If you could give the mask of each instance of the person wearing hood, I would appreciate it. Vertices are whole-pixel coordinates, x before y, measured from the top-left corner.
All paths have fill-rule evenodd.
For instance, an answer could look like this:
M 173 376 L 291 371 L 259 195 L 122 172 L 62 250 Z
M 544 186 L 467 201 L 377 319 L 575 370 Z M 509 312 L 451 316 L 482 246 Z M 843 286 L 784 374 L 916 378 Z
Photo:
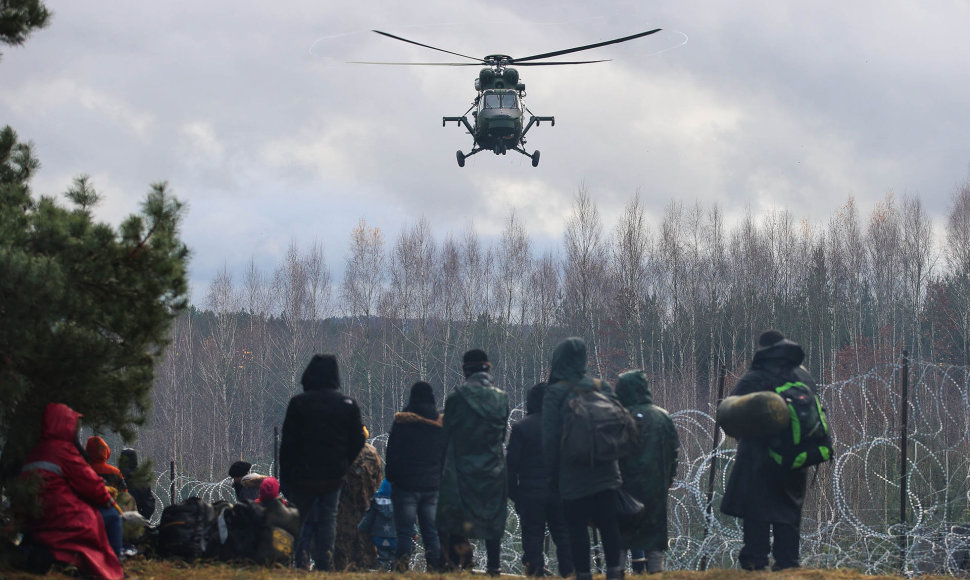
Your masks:
M 673 423 L 667 411 L 653 403 L 652 394 L 646 375 L 642 370 L 631 370 L 620 375 L 617 381 L 616 394 L 621 403 L 633 416 L 637 424 L 638 438 L 636 450 L 629 456 L 619 460 L 624 490 L 644 504 L 643 516 L 633 530 L 621 529 L 623 548 L 632 550 L 632 569 L 635 574 L 662 572 L 664 567 L 664 552 L 668 549 L 667 518 L 668 489 L 672 486 L 677 469 L 679 438 Z
M 304 569 L 309 565 L 308 556 L 312 557 L 318 569 L 331 570 L 337 511 L 343 477 L 364 446 L 365 440 L 359 407 L 354 400 L 340 392 L 339 372 L 336 357 L 328 354 L 315 354 L 300 377 L 304 392 L 293 396 L 289 402 L 282 428 L 280 448 L 280 483 L 283 494 L 299 509 L 301 530 L 296 565 Z
M 487 552 L 486 572 L 491 575 L 500 575 L 500 552 L 507 514 L 507 483 L 506 464 L 503 450 L 509 414 L 508 394 L 494 386 L 490 371 L 491 365 L 485 352 L 478 348 L 464 353 L 462 366 L 465 382 L 450 393 L 446 399 L 443 426 L 446 443 L 445 459 L 437 513 L 438 527 L 448 535 L 447 545 L 460 545 L 468 538 L 484 538 Z M 449 549 L 450 561 L 453 550 Z
M 620 560 L 620 534 L 616 508 L 617 493 L 622 481 L 617 460 L 603 461 L 589 465 L 572 462 L 562 457 L 560 446 L 564 420 L 569 407 L 569 401 L 577 397 L 579 392 L 598 390 L 609 396 L 614 396 L 611 387 L 607 382 L 589 377 L 587 373 L 587 349 L 584 341 L 577 337 L 569 337 L 557 345 L 552 356 L 549 383 L 544 399 L 542 416 L 543 446 L 550 475 L 550 487 L 562 497 L 564 514 L 569 531 L 570 545 L 577 580 L 591 580 L 589 525 L 590 521 L 599 529 L 607 567 L 606 580 L 622 579 L 624 575 Z
M 396 558 L 399 570 L 407 568 L 414 550 L 413 529 L 418 524 L 425 550 L 426 570 L 430 572 L 438 570 L 441 564 L 441 549 L 435 520 L 444 459 L 445 443 L 442 418 L 437 409 L 432 387 L 428 382 L 420 381 L 412 385 L 407 404 L 402 411 L 395 414 L 386 447 L 386 480 L 392 484 L 390 491 L 397 537 L 396 546 Z
M 112 580 L 124 578 L 124 573 L 117 555 L 110 545 L 102 516 L 96 511 L 103 507 L 114 509 L 114 502 L 103 480 L 90 466 L 82 454 L 78 438 L 81 414 L 61 403 L 49 403 L 43 414 L 40 440 L 28 455 L 19 475 L 29 481 L 38 480 L 40 485 L 37 495 L 42 506 L 40 514 L 26 514 L 25 531 L 30 541 L 47 547 L 56 561 L 75 566 L 86 574 Z
M 136 449 L 131 448 L 124 448 L 119 457 L 118 466 L 130 494 L 135 502 L 137 511 L 147 520 L 151 518 L 155 510 L 156 501 L 149 481 L 138 481 L 137 472 L 139 465 Z
M 559 575 L 565 578 L 572 574 L 573 564 L 566 525 L 559 496 L 550 492 L 549 476 L 542 445 L 542 408 L 547 385 L 540 382 L 527 392 L 526 416 L 512 426 L 507 449 L 507 461 L 509 481 L 509 496 L 514 503 L 520 521 L 523 553 L 522 558 L 526 575 L 535 576 L 546 575 L 543 547 L 547 526 L 556 546 Z
M 743 437 L 738 440 L 737 450 L 720 508 L 724 514 L 742 518 L 743 544 L 739 554 L 739 564 L 743 570 L 765 570 L 769 563 L 769 552 L 774 558 L 773 570 L 799 567 L 799 531 L 802 507 L 806 491 L 807 467 L 784 471 L 769 457 L 768 437 Z M 800 381 L 817 393 L 817 386 L 811 375 L 801 365 L 805 355 L 802 347 L 776 330 L 767 330 L 758 338 L 758 346 L 749 369 L 739 380 L 730 395 L 739 396 L 761 391 L 771 391 L 789 381 Z
M 110 447 L 100 436 L 92 436 L 87 439 L 85 447 L 88 461 L 92 468 L 105 482 L 108 491 L 114 501 L 111 505 L 100 507 L 99 510 L 104 520 L 106 530 L 111 547 L 120 558 L 123 545 L 123 524 L 118 505 L 120 499 L 119 494 L 127 490 L 122 474 L 118 468 L 110 465 L 107 462 L 111 455 Z

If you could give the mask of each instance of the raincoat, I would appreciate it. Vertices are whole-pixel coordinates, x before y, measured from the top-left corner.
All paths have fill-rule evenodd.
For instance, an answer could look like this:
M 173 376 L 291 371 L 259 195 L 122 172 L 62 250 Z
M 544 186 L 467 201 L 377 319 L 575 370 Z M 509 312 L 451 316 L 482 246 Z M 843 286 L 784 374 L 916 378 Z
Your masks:
M 643 516 L 636 528 L 632 530 L 621 530 L 625 548 L 659 551 L 666 550 L 668 546 L 667 523 L 667 507 L 668 489 L 672 485 L 677 467 L 679 440 L 675 427 L 666 410 L 652 403 L 652 394 L 646 377 L 642 370 L 621 373 L 616 388 L 616 396 L 635 418 L 638 429 L 638 444 L 635 452 L 619 461 L 623 482 L 623 489 L 641 501 L 645 507 Z
M 75 565 L 85 572 L 101 578 L 118 579 L 125 577 L 120 562 L 109 544 L 102 517 L 93 506 L 105 506 L 112 501 L 104 482 L 86 461 L 75 444 L 75 435 L 81 414 L 60 403 L 49 403 L 44 411 L 40 440 L 27 457 L 21 477 L 30 477 L 31 473 L 39 474 L 43 482 L 39 494 L 44 513 L 38 518 L 28 518 L 25 524 L 26 532 L 33 541 L 49 547 L 55 560 Z
M 443 427 L 447 443 L 444 467 L 438 502 L 437 520 L 438 528 L 456 536 L 490 539 L 501 538 L 506 522 L 508 496 L 506 466 L 503 450 L 509 413 L 507 393 L 493 386 L 492 378 L 487 372 L 478 372 L 467 378 L 465 383 L 450 393 L 446 400 Z
M 563 500 L 574 500 L 612 489 L 618 489 L 621 485 L 621 477 L 617 461 L 607 461 L 589 466 L 563 460 L 560 451 L 561 436 L 569 401 L 577 396 L 575 390 L 589 391 L 594 389 L 594 380 L 586 375 L 587 356 L 585 343 L 580 338 L 572 337 L 561 342 L 553 352 L 549 384 L 543 402 L 543 445 L 550 474 L 551 485 L 557 488 Z M 611 387 L 604 381 L 599 381 L 601 391 L 609 396 L 614 396 Z

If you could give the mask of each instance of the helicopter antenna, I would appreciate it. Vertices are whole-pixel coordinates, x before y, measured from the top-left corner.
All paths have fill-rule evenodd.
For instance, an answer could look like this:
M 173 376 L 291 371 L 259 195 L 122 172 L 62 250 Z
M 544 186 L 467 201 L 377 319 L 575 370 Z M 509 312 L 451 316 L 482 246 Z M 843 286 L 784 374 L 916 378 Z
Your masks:
M 377 30 L 373 30 L 373 32 L 398 40 L 434 50 L 457 56 L 473 60 L 480 64 L 483 62 L 482 59 L 473 57 L 439 48 L 435 47 L 429 45 L 406 39 L 405 38 L 388 33 Z
M 555 51 L 526 57 L 513 59 L 513 64 L 520 64 L 524 61 L 529 61 L 543 59 L 595 48 L 627 41 L 653 34 L 663 29 L 659 28 L 624 37 L 583 46 Z

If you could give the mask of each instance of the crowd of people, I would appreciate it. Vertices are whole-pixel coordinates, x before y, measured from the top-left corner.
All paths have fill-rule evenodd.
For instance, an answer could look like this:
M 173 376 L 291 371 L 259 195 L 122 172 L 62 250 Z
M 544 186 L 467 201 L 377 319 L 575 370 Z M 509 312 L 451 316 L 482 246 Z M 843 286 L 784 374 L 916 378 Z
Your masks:
M 303 390 L 289 401 L 282 430 L 278 479 L 250 473 L 251 464 L 235 462 L 229 471 L 239 501 L 284 502 L 299 512 L 294 565 L 322 570 L 409 570 L 419 536 L 424 548 L 424 569 L 438 573 L 472 568 L 473 538 L 484 541 L 487 574 L 502 574 L 501 551 L 510 499 L 521 523 L 522 563 L 528 576 L 553 575 L 546 567 L 544 541 L 548 533 L 555 545 L 559 576 L 591 580 L 591 526 L 599 534 L 608 580 L 622 579 L 628 567 L 635 573 L 662 572 L 667 545 L 667 496 L 676 475 L 679 441 L 669 413 L 655 404 L 647 377 L 641 369 L 620 373 L 615 387 L 588 374 L 586 344 L 576 336 L 560 342 L 551 355 L 549 379 L 528 389 L 525 417 L 508 429 L 509 395 L 494 380 L 488 354 L 479 348 L 465 352 L 460 363 L 465 382 L 449 392 L 440 411 L 431 384 L 421 380 L 412 385 L 406 406 L 394 416 L 383 461 L 368 439 L 357 402 L 342 392 L 336 356 L 315 354 L 300 377 Z M 133 449 L 122 451 L 121 469 L 109 466 L 110 450 L 102 438 L 91 437 L 83 449 L 78 439 L 81 415 L 62 404 L 51 403 L 44 414 L 41 439 L 22 468 L 22 477 L 39 479 L 43 511 L 27 518 L 25 529 L 31 542 L 46 548 L 52 559 L 97 577 L 122 578 L 121 512 L 135 510 L 150 518 L 155 502 L 149 490 L 125 483 L 138 461 Z M 770 460 L 765 437 L 741 437 L 721 508 L 724 513 L 742 518 L 744 543 L 738 558 L 742 569 L 765 570 L 773 560 L 774 570 L 799 566 L 799 525 L 806 484 L 806 468 L 781 470 Z M 574 416 L 590 396 L 625 411 L 636 430 L 618 453 L 603 453 L 579 462 L 565 446 L 566 431 L 574 438 Z M 751 366 L 731 393 L 736 396 L 773 389 L 792 376 L 816 389 L 814 381 L 801 366 L 803 350 L 776 330 L 762 333 Z

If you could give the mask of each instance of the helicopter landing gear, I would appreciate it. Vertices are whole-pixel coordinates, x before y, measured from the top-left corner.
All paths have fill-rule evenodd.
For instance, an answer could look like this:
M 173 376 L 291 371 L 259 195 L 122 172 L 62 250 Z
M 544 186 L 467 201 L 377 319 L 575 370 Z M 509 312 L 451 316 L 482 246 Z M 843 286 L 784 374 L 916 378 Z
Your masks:
M 537 167 L 539 162 L 540 155 L 540 151 L 536 150 L 531 156 L 532 164 L 533 167 Z
M 465 163 L 465 154 L 460 150 L 459 149 L 456 153 L 457 162 L 459 167 L 464 167 Z

